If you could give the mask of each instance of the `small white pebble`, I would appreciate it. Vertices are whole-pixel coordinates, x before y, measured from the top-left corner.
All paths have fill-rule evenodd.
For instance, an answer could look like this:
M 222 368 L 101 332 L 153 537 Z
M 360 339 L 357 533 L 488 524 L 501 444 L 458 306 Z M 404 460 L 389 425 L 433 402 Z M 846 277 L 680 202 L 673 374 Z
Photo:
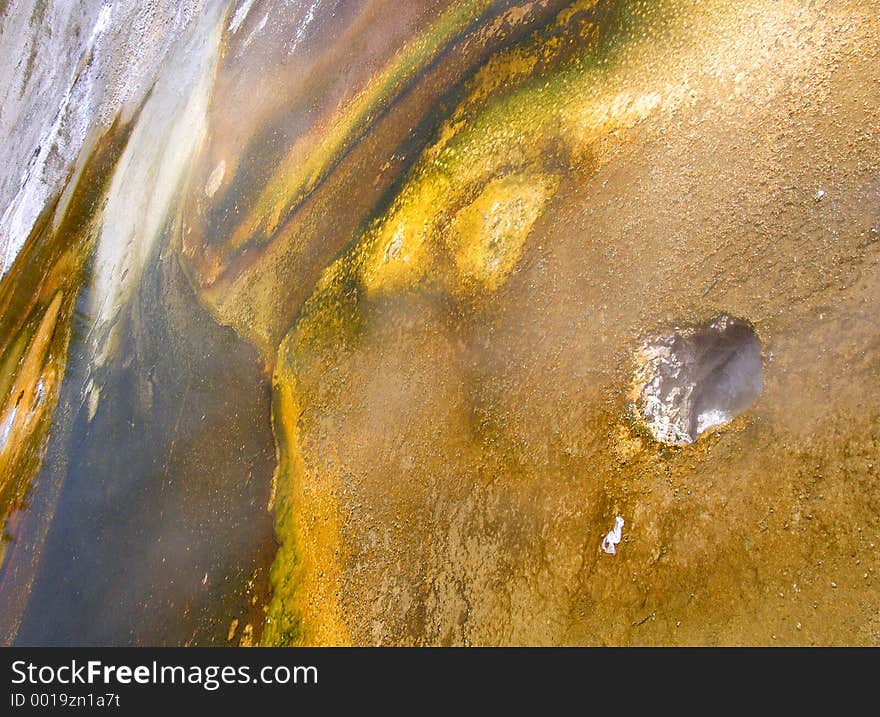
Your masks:
M 622 529 L 624 525 L 624 521 L 622 517 L 618 516 L 615 519 L 615 524 L 611 531 L 609 531 L 602 541 L 601 547 L 604 552 L 612 555 L 616 554 L 616 550 L 615 546 L 620 543 L 622 536 Z

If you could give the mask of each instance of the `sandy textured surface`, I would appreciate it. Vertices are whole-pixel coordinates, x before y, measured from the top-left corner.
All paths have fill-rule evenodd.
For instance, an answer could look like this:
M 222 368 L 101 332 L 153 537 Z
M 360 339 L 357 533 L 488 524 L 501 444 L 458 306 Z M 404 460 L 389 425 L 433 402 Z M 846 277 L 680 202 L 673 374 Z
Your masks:
M 874 2 L 676 0 L 279 2 L 242 0 L 233 3 L 133 4 L 125 10 L 49 2 L 0 8 L 0 55 L 23 58 L 7 72 L 0 121 L 3 149 L 0 314 L 0 467 L 9 468 L 0 496 L 8 546 L 0 573 L 0 636 L 5 642 L 60 643 L 563 645 L 880 644 L 880 395 L 880 23 Z M 660 337 L 696 335 L 714 320 L 738 326 L 732 345 L 685 361 L 684 393 L 645 390 Z M 100 615 L 112 606 L 115 619 L 75 628 L 72 614 Z

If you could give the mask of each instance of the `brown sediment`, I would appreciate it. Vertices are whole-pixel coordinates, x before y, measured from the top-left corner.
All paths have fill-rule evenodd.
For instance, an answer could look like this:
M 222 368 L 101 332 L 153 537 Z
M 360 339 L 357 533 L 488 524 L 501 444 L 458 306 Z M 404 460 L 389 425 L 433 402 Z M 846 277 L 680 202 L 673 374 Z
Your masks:
M 106 450 L 104 436 L 137 456 L 124 497 L 74 493 L 70 505 L 107 517 L 136 495 L 138 507 L 107 542 L 80 553 L 103 572 L 98 587 L 73 570 L 41 587 L 50 605 L 59 584 L 89 588 L 79 607 L 100 610 L 116 579 L 136 595 L 106 634 L 152 639 L 250 644 L 877 644 L 880 640 L 880 497 L 876 477 L 880 406 L 877 399 L 880 191 L 879 19 L 859 2 L 645 0 L 491 3 L 375 1 L 328 22 L 325 32 L 342 31 L 335 46 L 294 52 L 272 43 L 254 50 L 245 31 L 224 37 L 203 139 L 168 230 L 175 239 L 153 264 L 116 335 L 128 344 L 118 401 L 92 405 L 77 460 L 118 489 L 119 457 Z M 76 300 L 109 176 L 129 131 L 120 125 L 96 145 L 64 196 L 44 214 L 0 290 L 0 426 L 10 427 L 0 451 L 0 518 L 24 503 L 64 371 Z M 764 391 L 734 418 L 682 446 L 663 445 L 645 429 L 632 396 L 632 356 L 662 327 L 700 325 L 723 313 L 743 318 L 763 343 Z M 254 519 L 268 492 L 251 479 L 271 462 L 271 440 L 251 428 L 266 418 L 265 375 L 227 326 L 252 343 L 273 374 L 272 421 L 278 455 L 271 501 L 280 546 L 271 569 L 271 604 L 263 570 L 274 546 Z M 27 572 L 0 573 L 4 602 L 0 637 L 20 618 Z M 207 547 L 194 537 L 204 525 L 228 528 L 220 554 L 165 563 L 178 545 Z M 615 555 L 601 552 L 601 540 L 620 515 L 626 523 Z M 130 576 L 126 556 L 105 571 L 123 541 L 144 564 Z M 35 616 L 29 634 L 69 637 L 63 617 L 46 634 Z M 167 448 L 156 490 L 150 441 Z M 52 565 L 64 566 L 76 549 L 56 546 Z M 154 400 L 175 416 L 174 423 L 153 420 Z M 187 358 L 162 358 L 165 340 Z M 224 328 L 202 320 L 196 298 Z M 229 495 L 242 502 L 241 513 L 221 506 Z M 228 492 L 240 464 L 248 479 Z
M 299 177 L 299 164 L 278 158 L 288 147 L 276 140 L 311 115 L 298 106 L 275 119 L 269 130 L 252 141 L 246 161 L 225 158 L 239 150 L 221 133 L 235 89 L 213 93 L 218 130 L 209 127 L 208 140 L 198 156 L 183 212 L 182 257 L 206 305 L 222 323 L 234 326 L 240 334 L 257 345 L 271 362 L 278 345 L 323 270 L 354 237 L 417 156 L 442 114 L 437 111 L 455 98 L 462 82 L 491 54 L 545 22 L 562 3 L 523 2 L 504 12 L 491 3 L 457 6 L 433 21 L 430 12 L 420 11 L 416 19 L 398 13 L 397 5 L 371 11 L 372 22 L 388 26 L 381 32 L 404 46 L 389 43 L 384 56 L 366 55 L 356 71 L 371 68 L 374 72 L 345 89 L 345 102 L 329 104 L 336 114 L 321 111 L 301 135 L 295 134 L 294 158 L 315 147 L 314 133 L 335 139 L 317 143 L 326 149 L 308 160 L 316 164 L 312 178 Z M 400 72 L 399 64 L 413 67 L 379 93 L 368 89 L 378 76 Z M 225 161 L 223 185 L 211 198 L 202 191 L 221 160 Z M 408 19 L 417 37 L 406 44 L 399 37 L 398 23 Z M 361 120 L 348 116 L 358 111 L 364 92 L 372 98 L 369 112 Z M 425 43 L 438 32 L 444 39 L 433 52 L 425 52 Z M 334 67 L 348 58 L 332 52 L 323 61 Z M 272 201 L 258 201 L 258 195 L 267 184 L 275 188 L 268 195 Z M 243 233 L 250 237 L 245 245 L 236 239 L 231 249 L 226 241 Z M 230 81 L 220 67 L 217 84 L 222 90 Z M 335 137 L 339 125 L 358 129 Z M 319 97 L 337 98 L 335 92 L 321 89 Z
M 361 644 L 876 644 L 880 639 L 877 583 L 880 503 L 874 458 L 880 438 L 880 403 L 867 388 L 877 381 L 876 298 L 880 289 L 877 242 L 880 161 L 876 149 L 880 25 L 861 4 L 755 3 L 620 3 L 632 31 L 581 63 L 575 54 L 535 75 L 521 53 L 506 77 L 523 76 L 522 84 L 491 91 L 482 108 L 440 128 L 385 210 L 324 274 L 277 356 L 274 418 L 281 445 L 276 502 L 281 549 L 273 569 L 274 597 L 264 642 L 313 644 L 327 638 Z M 630 355 L 657 326 L 705 322 L 723 310 L 752 322 L 766 350 L 765 390 L 751 409 L 687 447 L 660 445 L 632 419 Z M 521 172 L 559 178 L 526 234 L 521 255 L 480 301 L 454 288 L 487 253 L 456 253 L 455 235 L 480 193 Z M 598 546 L 618 514 L 627 521 L 616 556 L 605 555 Z M 467 223 L 490 231 L 502 226 L 483 206 Z M 507 228 L 523 227 L 515 200 L 511 191 Z M 602 24 L 587 33 L 602 42 Z

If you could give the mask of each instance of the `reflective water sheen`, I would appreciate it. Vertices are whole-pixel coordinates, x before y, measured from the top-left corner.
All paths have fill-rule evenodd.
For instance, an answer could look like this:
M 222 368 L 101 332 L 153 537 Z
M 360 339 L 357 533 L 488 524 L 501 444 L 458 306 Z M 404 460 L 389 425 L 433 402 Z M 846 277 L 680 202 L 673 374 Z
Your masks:
M 48 70 L 14 73 L 35 126 L 67 126 L 69 94 L 115 86 L 106 65 L 132 79 L 126 98 L 93 105 L 87 131 L 58 146 L 56 162 L 27 165 L 24 154 L 10 149 L 2 192 L 20 183 L 0 237 L 6 263 L 0 285 L 0 513 L 6 529 L 0 565 L 0 635 L 7 644 L 880 644 L 880 452 L 880 319 L 880 20 L 872 4 L 860 1 L 528 0 L 446 2 L 233 0 L 187 4 L 169 21 L 165 2 L 142 4 L 175 32 L 131 55 L 120 9 L 108 10 L 91 54 L 120 51 L 78 72 L 59 63 L 58 77 L 80 77 L 56 105 L 36 99 L 38 88 L 66 86 Z M 52 54 L 79 58 L 88 34 L 73 32 L 50 1 L 40 22 L 3 8 L 0 52 L 12 53 L 11 29 L 58 23 Z M 31 29 L 37 68 L 50 42 Z

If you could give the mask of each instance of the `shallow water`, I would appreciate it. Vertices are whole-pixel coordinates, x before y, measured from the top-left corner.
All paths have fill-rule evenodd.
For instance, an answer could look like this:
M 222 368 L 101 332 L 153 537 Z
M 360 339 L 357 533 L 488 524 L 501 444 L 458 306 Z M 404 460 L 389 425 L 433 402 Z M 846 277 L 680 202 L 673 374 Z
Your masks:
M 232 619 L 261 628 L 268 581 L 268 568 L 275 551 L 271 517 L 266 508 L 275 455 L 269 420 L 270 384 L 255 351 L 204 315 L 173 258 L 150 266 L 134 301 L 121 318 L 125 338 L 115 359 L 101 369 L 101 396 L 93 418 L 82 390 L 89 367 L 83 335 L 72 341 L 67 380 L 56 412 L 68 420 L 52 437 L 36 485 L 42 487 L 61 481 L 54 518 L 44 543 L 16 640 L 20 644 L 225 644 Z
M 4 643 L 32 644 L 876 644 L 880 641 L 880 539 L 878 333 L 880 190 L 880 23 L 864 2 L 581 0 L 577 2 L 255 2 L 200 6 L 137 101 L 123 107 L 111 128 L 95 125 L 0 286 L 0 348 L 6 548 L 0 560 L 0 628 Z M 647 377 L 645 353 L 671 336 L 672 357 Z M 736 317 L 733 332 L 704 330 L 718 316 Z M 612 552 L 601 548 L 610 526 L 619 526 Z

